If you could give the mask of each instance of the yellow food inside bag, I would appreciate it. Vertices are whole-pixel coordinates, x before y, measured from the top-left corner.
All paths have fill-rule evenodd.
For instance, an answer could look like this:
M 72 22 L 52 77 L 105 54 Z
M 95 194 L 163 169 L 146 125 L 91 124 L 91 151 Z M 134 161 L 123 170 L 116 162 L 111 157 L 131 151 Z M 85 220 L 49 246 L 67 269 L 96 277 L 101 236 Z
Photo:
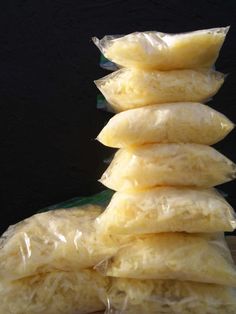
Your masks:
M 157 314 L 191 314 L 236 314 L 236 290 L 231 288 L 219 285 L 177 281 L 171 280 L 144 280 L 117 278 L 114 278 L 110 289 L 107 296 L 107 302 L 108 312 L 114 313 L 135 314 Z
M 104 297 L 108 284 L 108 279 L 91 270 L 84 270 L 86 271 L 74 272 L 55 272 L 26 278 L 9 283 L 0 283 L 0 313 L 11 314 L 65 314 L 86 313 L 90 313 L 95 311 L 104 310 L 105 306 L 100 300 L 102 296 Z
M 234 264 L 228 248 L 223 239 L 214 237 L 210 238 L 193 234 L 175 233 L 162 233 L 154 235 L 143 236 L 133 241 L 130 245 L 123 248 L 103 267 L 100 268 L 107 276 L 142 279 L 167 279 L 185 281 L 190 281 L 212 283 L 236 287 L 236 268 Z
M 170 103 L 168 104 L 156 105 L 133 109 L 122 112 L 112 117 L 105 127 L 102 130 L 98 136 L 98 140 L 104 145 L 117 148 L 121 148 L 129 146 L 137 146 L 150 143 L 194 143 L 210 145 L 214 144 L 223 139 L 235 126 L 229 119 L 219 112 L 203 104 L 197 103 Z
M 198 144 L 151 144 L 138 147 L 120 149 L 116 154 L 113 160 L 101 178 L 101 183 L 110 188 L 117 191 L 130 191 L 141 190 L 157 186 L 184 186 L 211 187 L 232 180 L 236 175 L 236 168 L 235 164 L 223 155 L 213 148 L 209 146 Z
M 116 192 L 107 208 L 96 220 L 96 224 L 100 231 L 105 233 L 130 234 L 142 234 L 166 232 L 181 232 L 183 231 L 192 233 L 201 232 L 209 232 L 232 231 L 236 228 L 236 217 L 233 209 L 215 189 L 198 189 L 167 187 L 159 187 L 150 190 L 134 193 Z
M 94 228 L 94 219 L 102 212 L 103 208 L 92 205 L 63 210 L 57 210 L 35 215 L 16 225 L 11 227 L 2 237 L 0 251 L 0 280 L 4 279 L 11 280 L 48 272 L 60 270 L 65 271 L 75 271 L 93 266 L 116 252 L 118 243 L 108 237 L 104 237 L 101 241 Z
M 163 72 L 159 71 L 155 71 L 149 72 L 137 69 L 125 68 L 106 76 L 99 80 L 95 81 L 96 85 L 113 108 L 117 112 L 129 109 L 151 105 L 173 102 L 201 102 L 215 95 L 223 83 L 224 81 L 224 76 L 222 73 L 211 70 L 179 70 Z
M 166 70 L 181 69 L 204 67 L 211 67 L 215 62 L 230 27 L 223 27 L 221 28 L 214 28 L 179 34 L 167 34 L 154 31 L 144 32 L 137 32 L 116 38 L 115 36 L 106 36 L 100 40 L 93 38 L 95 43 L 106 57 L 119 65 L 126 67 L 134 67 L 148 69 Z

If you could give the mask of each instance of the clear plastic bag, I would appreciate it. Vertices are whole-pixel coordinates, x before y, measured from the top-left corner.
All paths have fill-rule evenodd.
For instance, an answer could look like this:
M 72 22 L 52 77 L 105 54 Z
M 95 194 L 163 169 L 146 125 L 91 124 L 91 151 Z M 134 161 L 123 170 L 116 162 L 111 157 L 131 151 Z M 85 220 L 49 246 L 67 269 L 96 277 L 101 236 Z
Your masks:
M 137 32 L 129 34 L 125 36 L 106 36 L 100 40 L 94 36 L 93 40 L 105 57 L 121 66 L 128 67 L 135 67 L 149 69 L 167 70 L 206 67 L 212 67 L 218 56 L 228 31 L 230 27 L 223 27 L 221 28 L 206 29 L 192 32 L 177 34 L 167 34 L 154 31 L 144 32 Z
M 5 283 L 0 283 L 0 313 L 5 314 L 64 314 L 89 313 L 105 309 L 105 304 L 101 301 L 104 297 L 109 283 L 109 279 L 92 270 L 86 270 L 78 272 L 55 272 L 38 275 L 22 279 L 12 282 Z
M 107 314 L 138 314 L 193 314 L 236 314 L 236 290 L 231 288 L 219 285 L 176 281 L 164 280 L 140 280 L 130 279 L 114 278 L 110 289 L 107 296 Z
M 114 71 L 118 69 L 117 65 L 106 58 L 105 57 L 102 53 L 100 56 L 100 60 L 99 64 L 101 68 L 106 69 L 104 70 Z
M 117 277 L 143 279 L 162 279 L 186 281 L 201 282 L 219 284 L 234 287 L 236 287 L 236 269 L 229 250 L 222 236 L 205 234 L 207 235 L 177 233 L 162 233 L 150 235 L 141 236 L 131 242 L 130 245 L 120 249 L 117 254 L 108 261 L 97 266 L 97 269 L 108 276 Z
M 103 144 L 111 147 L 120 148 L 131 146 L 137 146 L 152 143 L 194 143 L 210 145 L 214 144 L 221 140 L 234 128 L 234 124 L 225 116 L 219 112 L 205 105 L 198 103 L 171 103 L 169 104 L 157 105 L 128 110 L 120 113 L 111 118 L 110 120 L 100 133 L 97 139 Z
M 149 72 L 137 69 L 124 68 L 95 81 L 96 85 L 109 103 L 113 106 L 114 111 L 118 112 L 139 107 L 150 105 L 173 102 L 203 102 L 215 95 L 220 88 L 224 81 L 224 76 L 222 73 L 211 70 L 179 70 L 162 72 L 160 71 L 155 71 Z
M 135 191 L 142 190 L 158 186 L 184 186 L 211 187 L 231 180 L 236 177 L 236 168 L 235 164 L 223 155 L 213 148 L 209 146 L 198 144 L 151 144 L 138 147 L 132 147 L 124 149 L 120 149 L 116 154 L 112 162 L 107 169 L 100 180 L 101 183 L 110 188 L 117 191 Z
M 93 266 L 103 260 L 113 255 L 118 248 L 118 240 L 117 242 L 108 236 L 101 239 L 97 234 L 94 225 L 95 218 L 103 211 L 102 207 L 95 205 L 87 205 L 80 207 L 76 207 L 65 210 L 58 210 L 37 214 L 11 227 L 5 232 L 0 240 L 0 280 L 13 280 L 37 274 L 61 270 L 62 271 L 76 271 Z
M 233 209 L 215 189 L 196 189 L 168 187 L 161 187 L 141 192 L 128 193 L 120 192 L 115 193 L 110 203 L 106 209 L 96 220 L 96 224 L 100 231 L 105 233 L 130 234 L 142 234 L 166 232 L 188 232 L 192 233 L 201 232 L 212 232 L 233 231 L 236 227 L 236 217 Z

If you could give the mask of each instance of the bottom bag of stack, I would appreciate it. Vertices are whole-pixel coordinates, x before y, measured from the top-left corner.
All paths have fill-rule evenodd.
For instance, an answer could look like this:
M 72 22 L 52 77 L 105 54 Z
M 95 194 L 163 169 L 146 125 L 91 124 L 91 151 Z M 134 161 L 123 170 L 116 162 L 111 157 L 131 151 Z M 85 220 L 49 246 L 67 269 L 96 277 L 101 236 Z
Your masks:
M 236 270 L 229 251 L 222 235 L 217 233 L 207 234 L 168 233 L 158 234 L 125 236 L 121 235 L 99 234 L 94 227 L 95 220 L 102 211 L 102 207 L 87 206 L 68 210 L 58 210 L 36 215 L 9 229 L 0 240 L 0 314 L 82 314 L 100 311 L 107 313 L 176 314 L 174 313 L 210 314 L 216 313 L 229 314 L 236 313 L 236 304 L 235 291 L 232 287 L 236 287 Z
M 0 296 L 1 298 L 0 313 L 19 314 L 79 314 L 92 313 L 96 311 L 102 311 L 98 313 L 116 314 L 120 313 L 129 314 L 214 314 L 236 314 L 236 291 L 229 287 L 219 285 L 189 282 L 165 280 L 145 280 L 103 277 L 102 275 L 92 270 L 87 270 L 82 272 L 61 272 L 32 277 L 19 280 L 0 287 Z
M 11 282 L 5 282 L 0 284 L 0 314 L 77 314 L 90 313 L 102 310 L 104 311 L 105 307 L 104 301 L 109 281 L 107 277 L 102 276 L 93 270 L 82 270 L 77 272 L 53 272 L 44 274 L 40 274 L 30 277 L 28 277 Z
M 118 314 L 118 313 L 133 314 L 141 313 L 144 314 L 215 314 L 231 314 L 236 313 L 236 292 L 232 288 L 219 285 L 190 282 L 186 282 L 166 280 L 144 280 L 130 279 L 114 278 L 111 287 L 107 295 L 107 313 Z

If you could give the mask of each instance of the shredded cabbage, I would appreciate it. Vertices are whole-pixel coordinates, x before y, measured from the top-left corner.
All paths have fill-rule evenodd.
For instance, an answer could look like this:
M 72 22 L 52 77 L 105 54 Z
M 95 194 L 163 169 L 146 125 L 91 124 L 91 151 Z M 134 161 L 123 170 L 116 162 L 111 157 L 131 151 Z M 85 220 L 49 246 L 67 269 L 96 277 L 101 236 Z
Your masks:
M 118 247 L 118 241 L 111 239 L 109 235 L 101 239 L 97 234 L 94 227 L 94 219 L 104 210 L 98 206 L 89 205 L 82 207 L 63 210 L 57 210 L 35 215 L 12 227 L 2 236 L 0 246 L 0 280 L 4 279 L 11 280 L 42 273 L 60 270 L 65 271 L 75 271 L 93 266 L 101 261 L 114 254 Z
M 113 279 L 112 286 L 108 292 L 107 301 L 108 310 L 105 312 L 108 314 L 116 314 L 120 313 L 129 314 L 158 314 L 231 314 L 236 314 L 236 293 L 235 289 L 219 285 L 176 281 L 164 280 L 142 280 L 117 278 Z
M 222 73 L 211 70 L 179 70 L 162 72 L 158 71 L 149 72 L 142 70 L 128 68 L 124 68 L 94 82 L 105 97 L 108 102 L 112 105 L 113 109 L 117 112 L 139 107 L 172 102 L 201 102 L 215 95 L 223 83 L 224 81 L 224 76 Z
M 125 67 L 136 67 L 148 69 L 168 70 L 177 69 L 185 69 L 203 67 L 210 67 L 215 63 L 228 31 L 230 27 L 223 27 L 221 28 L 214 28 L 179 34 L 167 34 L 154 31 L 144 32 L 137 32 L 129 34 L 125 36 L 106 36 L 100 40 L 95 37 L 93 40 L 105 56 L 105 57 L 118 64 Z
M 231 180 L 236 177 L 236 168 L 235 164 L 223 155 L 213 148 L 209 146 L 198 144 L 151 144 L 138 147 L 130 147 L 118 150 L 112 162 L 107 169 L 100 180 L 105 186 L 117 191 L 129 191 L 146 189 L 157 186 L 184 186 L 211 187 Z
M 95 311 L 104 310 L 105 307 L 101 300 L 104 296 L 109 282 L 109 279 L 100 275 L 96 272 L 91 270 L 85 270 L 78 272 L 54 272 L 46 274 L 29 277 L 12 282 L 5 282 L 0 284 L 0 313 L 5 314 L 76 314 L 74 313 L 81 314 L 90 313 Z
M 133 109 L 122 112 L 112 117 L 106 126 L 102 130 L 98 136 L 98 140 L 105 145 L 112 147 L 119 148 L 130 146 L 137 146 L 150 143 L 194 143 L 212 145 L 223 139 L 235 126 L 227 117 L 213 109 L 203 104 L 197 103 L 168 103 L 170 104 L 156 105 Z
M 135 240 L 128 246 L 121 248 L 117 254 L 105 265 L 99 265 L 98 269 L 108 276 L 141 279 L 170 279 L 174 280 L 212 283 L 236 287 L 236 269 L 229 250 L 226 243 L 223 239 L 211 237 L 207 234 L 205 237 L 198 234 L 172 233 L 161 233 L 159 234 L 149 235 L 140 237 Z
M 192 233 L 197 232 L 209 232 L 232 231 L 236 228 L 236 217 L 233 209 L 215 189 L 198 189 L 167 187 L 159 187 L 153 189 L 134 193 L 116 192 L 106 210 L 96 219 L 96 223 L 101 232 L 109 233 L 128 234 L 141 234 L 167 232 L 179 232 L 183 231 Z

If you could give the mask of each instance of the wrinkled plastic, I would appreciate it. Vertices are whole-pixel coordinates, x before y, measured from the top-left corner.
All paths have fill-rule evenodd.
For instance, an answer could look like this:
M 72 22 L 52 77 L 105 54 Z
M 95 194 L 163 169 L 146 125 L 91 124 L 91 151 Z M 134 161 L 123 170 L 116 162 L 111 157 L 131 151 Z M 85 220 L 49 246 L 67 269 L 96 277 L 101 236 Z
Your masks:
M 104 70 L 114 71 L 118 69 L 117 65 L 106 58 L 105 58 L 103 54 L 100 55 L 100 60 L 99 64 L 101 68 L 106 69 Z
M 54 210 L 67 209 L 75 209 L 75 208 L 79 210 L 79 208 L 83 211 L 87 209 L 89 213 L 87 214 L 90 215 L 90 211 L 92 214 L 93 209 L 100 211 L 104 211 L 103 210 L 109 203 L 111 198 L 114 193 L 114 192 L 108 189 L 107 189 L 103 191 L 98 193 L 91 196 L 83 196 L 75 197 L 65 201 L 40 209 L 37 213 L 40 213 Z M 83 215 L 83 213 L 80 214 Z
M 98 94 L 97 96 L 97 100 L 96 107 L 97 109 L 102 110 L 108 112 L 114 113 L 114 111 L 110 104 L 108 103 L 102 94 Z
M 154 31 L 144 32 L 137 32 L 129 34 L 125 36 L 106 36 L 100 40 L 94 36 L 93 40 L 105 57 L 121 66 L 128 67 L 135 67 L 149 69 L 167 70 L 206 67 L 212 67 L 218 56 L 228 31 L 230 27 L 224 27 L 220 28 L 214 28 L 179 34 L 167 34 Z
M 116 191 L 135 191 L 142 190 L 158 186 L 184 186 L 211 187 L 231 180 L 236 177 L 236 165 L 231 161 L 212 147 L 199 144 L 151 144 L 138 147 L 133 147 L 120 149 L 116 154 L 112 162 L 102 176 L 100 182 L 106 186 Z
M 112 117 L 99 134 L 97 139 L 104 145 L 117 148 L 121 148 L 129 146 L 137 146 L 152 143 L 194 143 L 212 145 L 220 141 L 234 128 L 234 124 L 225 116 L 219 112 L 205 105 L 198 103 L 171 103 L 169 104 L 157 105 L 134 109 L 122 112 Z
M 222 237 L 206 235 L 202 237 L 198 234 L 172 233 L 162 233 L 158 234 L 143 236 L 133 240 L 131 244 L 119 250 L 117 254 L 111 259 L 100 265 L 96 268 L 108 276 L 117 277 L 143 279 L 165 279 L 187 281 L 201 282 L 219 284 L 234 287 L 236 287 L 236 269 L 229 250 L 226 243 Z
M 91 267 L 115 253 L 118 248 L 118 240 L 117 242 L 108 236 L 102 239 L 98 236 L 94 227 L 94 219 L 102 212 L 103 208 L 95 205 L 89 205 L 65 210 L 57 210 L 35 215 L 9 228 L 3 235 L 0 241 L 0 280 L 13 280 L 41 273 L 45 273 L 59 270 L 64 271 L 76 271 L 86 268 Z
M 228 287 L 218 285 L 176 281 L 150 280 L 140 280 L 116 278 L 118 279 L 113 279 L 112 286 L 108 292 L 107 301 L 107 314 L 117 314 L 121 313 L 128 314 L 197 314 L 236 314 L 236 290 Z
M 106 294 L 109 279 L 100 275 L 96 272 L 91 270 L 86 270 L 78 272 L 55 272 L 29 277 L 9 283 L 0 283 L 0 313 L 5 314 L 61 314 L 90 313 L 95 311 L 104 310 L 105 306 L 102 300 Z
M 142 192 L 132 193 L 119 192 L 115 193 L 110 203 L 104 212 L 96 219 L 96 223 L 101 232 L 107 233 L 128 234 L 141 234 L 167 232 L 187 232 L 191 233 L 202 232 L 206 233 L 210 232 L 233 231 L 236 227 L 236 217 L 233 209 L 215 189 L 196 189 L 168 187 L 160 187 Z
M 203 102 L 215 95 L 222 85 L 224 81 L 224 76 L 222 73 L 211 70 L 179 70 L 162 72 L 160 71 L 156 71 L 148 72 L 143 70 L 127 68 L 124 68 L 95 81 L 96 85 L 109 103 L 113 106 L 114 111 L 118 112 L 145 106 L 173 102 Z

